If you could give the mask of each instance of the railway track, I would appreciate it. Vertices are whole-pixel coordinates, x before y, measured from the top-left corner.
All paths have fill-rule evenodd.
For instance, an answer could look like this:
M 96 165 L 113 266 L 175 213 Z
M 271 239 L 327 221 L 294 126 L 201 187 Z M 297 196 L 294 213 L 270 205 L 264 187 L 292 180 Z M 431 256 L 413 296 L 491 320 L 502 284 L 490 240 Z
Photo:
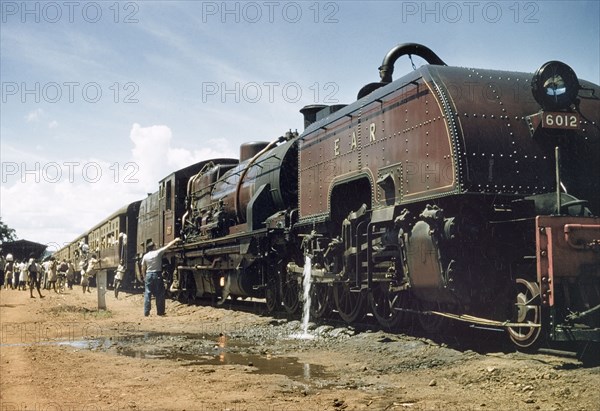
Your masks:
M 391 329 L 383 327 L 379 324 L 373 315 L 369 313 L 360 321 L 348 324 L 337 316 L 337 312 L 333 311 L 325 317 L 310 320 L 309 332 L 323 325 L 335 328 L 347 328 L 358 333 L 383 331 L 387 333 L 410 337 L 463 352 L 471 351 L 484 355 L 499 353 L 505 354 L 519 352 L 510 341 L 503 329 L 467 324 L 463 322 L 450 320 L 443 333 L 433 333 L 425 331 L 419 326 L 416 315 L 426 315 L 413 310 L 411 322 L 408 326 Z M 291 316 L 282 310 L 272 313 L 268 313 L 263 299 L 228 299 L 220 305 L 216 301 L 206 298 L 194 298 L 179 302 L 197 306 L 210 306 L 230 310 L 270 316 L 276 320 L 287 321 L 301 320 L 301 312 Z M 524 351 L 525 354 L 533 355 L 537 352 L 565 358 L 577 358 L 586 366 L 595 366 L 600 365 L 600 344 L 596 343 L 578 344 L 580 345 L 552 343 L 554 344 L 540 347 L 535 351 Z M 176 299 L 177 295 L 171 295 L 171 299 Z

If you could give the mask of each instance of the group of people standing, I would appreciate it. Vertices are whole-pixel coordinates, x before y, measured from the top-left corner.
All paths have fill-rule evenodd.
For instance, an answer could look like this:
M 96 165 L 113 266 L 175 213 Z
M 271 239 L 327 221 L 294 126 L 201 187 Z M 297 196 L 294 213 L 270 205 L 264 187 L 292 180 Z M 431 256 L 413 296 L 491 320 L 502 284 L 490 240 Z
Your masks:
M 54 290 L 57 294 L 63 291 L 65 284 L 68 289 L 73 289 L 73 284 L 78 283 L 82 286 L 83 293 L 90 292 L 90 279 L 95 276 L 97 271 L 100 267 L 100 263 L 95 254 L 88 254 L 87 244 L 83 243 L 80 248 L 82 257 L 77 270 L 73 262 L 64 259 L 60 261 L 52 257 L 41 263 L 36 260 L 32 254 L 28 260 L 15 261 L 10 253 L 5 258 L 6 264 L 0 264 L 0 270 L 4 268 L 4 289 L 26 290 L 29 283 L 30 297 L 35 298 L 32 290 L 36 289 L 40 298 L 44 298 L 41 292 L 42 286 L 47 290 Z M 176 238 L 161 248 L 156 249 L 154 243 L 147 244 L 146 252 L 141 260 L 141 270 L 142 278 L 145 284 L 144 301 L 144 316 L 150 316 L 151 300 L 155 296 L 156 302 L 157 315 L 161 316 L 165 315 L 165 292 L 163 276 L 163 254 L 170 248 L 178 244 L 182 239 Z M 123 260 L 122 259 L 115 273 L 114 283 L 115 297 L 118 298 L 118 293 L 126 271 Z
M 72 290 L 75 283 L 81 284 L 83 292 L 91 292 L 89 288 L 89 279 L 95 275 L 98 263 L 94 255 L 79 262 L 79 269 L 76 269 L 74 263 L 64 259 L 60 261 L 52 257 L 41 263 L 32 256 L 28 259 L 20 261 L 14 260 L 13 255 L 9 254 L 5 258 L 6 262 L 2 268 L 4 276 L 2 285 L 4 289 L 26 290 L 29 284 L 30 297 L 35 298 L 33 294 L 33 289 L 36 288 L 40 298 L 44 297 L 41 293 L 41 289 L 52 290 L 59 294 L 66 287 Z
M 4 267 L 4 289 L 9 289 L 26 290 L 26 284 L 29 284 L 30 297 L 34 299 L 33 290 L 35 287 L 40 298 L 45 298 L 41 293 L 41 278 L 43 274 L 43 267 L 32 256 L 28 260 L 18 261 L 14 261 L 12 255 L 8 254 L 6 258 L 6 263 Z

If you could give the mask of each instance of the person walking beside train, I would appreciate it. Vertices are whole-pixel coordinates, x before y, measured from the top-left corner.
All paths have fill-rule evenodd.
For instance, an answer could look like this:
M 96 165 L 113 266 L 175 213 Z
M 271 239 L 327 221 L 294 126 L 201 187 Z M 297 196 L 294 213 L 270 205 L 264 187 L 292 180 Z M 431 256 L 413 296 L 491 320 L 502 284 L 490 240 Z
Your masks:
M 99 262 L 96 258 L 96 254 L 92 254 L 92 256 L 88 259 L 86 265 L 85 263 L 81 272 L 82 276 L 81 282 L 82 288 L 83 293 L 87 292 L 91 293 L 89 284 L 90 278 L 94 276 L 96 273 L 97 266 Z
M 67 267 L 66 275 L 67 285 L 69 290 L 72 290 L 75 278 L 75 268 L 73 263 L 70 259 L 67 263 L 68 269 Z
M 57 263 L 54 257 L 53 258 L 52 256 L 46 269 L 47 278 L 47 282 L 46 289 L 51 290 L 49 289 L 53 289 L 57 294 L 58 292 L 56 287 L 57 277 Z
M 35 298 L 33 295 L 33 288 L 36 288 L 40 298 L 45 298 L 41 293 L 40 288 L 41 265 L 38 265 L 33 256 L 31 256 L 27 265 L 27 271 L 29 275 L 29 283 L 30 297 Z
M 15 267 L 12 254 L 8 254 L 6 257 L 7 262 L 4 268 L 4 272 L 5 276 L 4 281 L 4 289 L 8 289 L 9 285 L 12 290 L 13 288 L 13 283 L 12 285 L 13 278 L 13 274 Z
M 26 290 L 27 288 L 26 283 L 27 285 L 29 273 L 28 268 L 28 264 L 26 259 L 24 259 L 21 263 L 19 267 L 20 269 L 20 275 L 16 277 L 14 281 L 16 285 L 17 290 Z
M 151 298 L 153 294 L 156 300 L 157 316 L 165 315 L 165 292 L 162 275 L 162 256 L 167 250 L 181 241 L 180 238 L 176 238 L 160 249 L 155 250 L 155 246 L 152 242 L 148 244 L 146 253 L 142 259 L 142 277 L 145 283 L 144 304 L 144 316 L 149 316 L 151 308 Z
M 118 294 L 126 271 L 123 260 L 120 260 L 120 262 L 118 266 L 115 274 L 113 288 L 114 286 L 114 292 L 115 298 L 119 299 L 118 298 Z
M 0 246 L 0 287 L 1 289 L 1 285 L 4 284 L 5 280 L 5 275 L 6 271 L 5 269 L 7 261 L 7 260 L 2 252 L 1 253 L 2 249 Z

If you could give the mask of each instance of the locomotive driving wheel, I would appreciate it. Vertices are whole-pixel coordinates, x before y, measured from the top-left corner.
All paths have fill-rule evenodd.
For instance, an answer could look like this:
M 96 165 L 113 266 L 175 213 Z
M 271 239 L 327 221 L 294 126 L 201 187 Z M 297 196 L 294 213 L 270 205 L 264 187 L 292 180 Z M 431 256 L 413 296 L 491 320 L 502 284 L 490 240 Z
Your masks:
M 310 315 L 315 318 L 322 318 L 328 315 L 331 311 L 331 287 L 326 284 L 321 284 L 313 283 L 310 290 L 311 298 Z
M 450 320 L 446 317 L 431 313 L 428 311 L 433 311 L 442 312 L 446 311 L 444 304 L 419 300 L 418 305 L 419 309 L 422 313 L 418 315 L 418 320 L 421 327 L 426 333 L 433 334 L 442 333 L 447 330 L 450 324 Z
M 538 343 L 541 332 L 542 313 L 540 303 L 540 291 L 537 283 L 533 281 L 528 281 L 522 278 L 516 279 L 515 314 L 514 322 L 521 324 L 529 324 L 533 326 L 526 325 L 515 327 L 509 327 L 507 330 L 511 340 L 516 345 L 521 348 L 533 348 Z
M 375 284 L 369 295 L 369 301 L 373 315 L 381 326 L 386 329 L 393 329 L 404 325 L 407 319 L 407 315 L 401 311 L 395 309 L 398 308 L 408 308 L 409 301 L 407 291 L 393 292 L 389 292 L 389 283 L 381 282 Z
M 281 297 L 282 303 L 285 309 L 288 314 L 293 315 L 299 312 L 300 306 L 300 292 L 301 290 L 298 282 L 296 278 L 287 276 L 282 283 Z
M 272 313 L 277 310 L 279 304 L 279 300 L 277 282 L 274 277 L 268 280 L 265 291 L 265 296 L 267 313 Z
M 367 301 L 366 294 L 361 291 L 352 291 L 348 282 L 340 282 L 335 284 L 334 283 L 333 291 L 334 299 L 336 308 L 340 316 L 345 322 L 350 323 L 360 320 L 364 317 L 366 313 Z

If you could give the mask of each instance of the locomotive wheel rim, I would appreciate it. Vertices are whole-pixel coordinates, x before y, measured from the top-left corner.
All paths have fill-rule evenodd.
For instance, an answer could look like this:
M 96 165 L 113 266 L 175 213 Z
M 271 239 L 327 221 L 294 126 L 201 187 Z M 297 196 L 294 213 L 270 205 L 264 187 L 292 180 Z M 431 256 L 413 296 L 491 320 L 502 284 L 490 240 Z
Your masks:
M 541 306 L 533 301 L 539 301 L 540 292 L 536 283 L 522 279 L 517 279 L 517 291 L 515 299 L 516 303 L 516 322 L 521 323 L 529 323 L 537 325 L 541 325 Z M 507 330 L 513 343 L 519 347 L 524 348 L 532 347 L 538 340 L 541 333 L 541 327 L 524 327 L 509 327 Z
M 277 308 L 278 302 L 277 287 L 275 281 L 270 281 L 267 285 L 265 292 L 266 307 L 268 313 L 273 313 Z
M 334 290 L 333 290 L 335 305 L 339 315 L 347 323 L 352 323 L 360 320 L 366 315 L 366 300 L 364 292 L 351 292 L 348 283 L 338 283 L 334 285 Z
M 439 315 L 431 314 L 418 314 L 418 320 L 421 327 L 425 332 L 431 334 L 435 334 L 444 332 L 450 323 L 447 318 Z M 418 306 L 420 311 L 431 311 L 431 310 L 443 312 L 446 311 L 441 303 L 423 301 L 419 301 Z
M 381 326 L 387 329 L 391 329 L 399 327 L 403 319 L 403 313 L 395 309 L 395 307 L 404 308 L 406 300 L 404 297 L 406 293 L 390 293 L 387 289 L 387 283 L 382 283 L 375 286 L 369 295 L 369 300 L 372 313 Z
M 289 279 L 282 285 L 282 303 L 287 313 L 291 315 L 295 314 L 299 311 L 300 305 L 300 300 L 299 296 L 300 288 L 297 281 L 294 279 Z
M 323 318 L 331 312 L 331 289 L 328 285 L 318 284 L 312 284 L 311 289 L 311 300 L 310 313 L 312 317 L 317 318 Z

